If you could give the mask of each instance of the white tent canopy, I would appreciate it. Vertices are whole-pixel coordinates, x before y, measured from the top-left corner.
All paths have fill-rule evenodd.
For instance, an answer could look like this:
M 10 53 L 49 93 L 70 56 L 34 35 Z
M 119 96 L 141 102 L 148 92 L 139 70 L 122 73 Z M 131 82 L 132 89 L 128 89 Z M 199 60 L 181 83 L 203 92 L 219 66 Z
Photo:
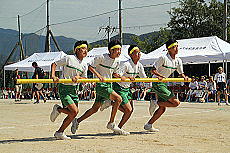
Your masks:
M 101 47 L 97 48 L 94 48 L 90 51 L 89 52 L 87 56 L 84 60 L 84 61 L 88 63 L 92 61 L 93 60 L 95 56 L 100 55 L 107 53 L 109 53 L 108 48 L 109 47 Z M 126 61 L 131 58 L 130 57 L 128 54 L 128 49 L 130 45 L 122 45 L 121 52 L 120 58 L 119 56 L 120 61 Z M 141 54 L 144 55 L 144 53 Z
M 35 62 L 37 62 L 38 66 L 42 68 L 45 71 L 51 71 L 51 64 L 56 61 L 67 55 L 62 51 L 60 52 L 51 52 L 39 53 L 35 53 L 29 57 L 23 60 L 16 63 L 4 66 L 4 70 L 13 70 L 18 69 L 20 71 L 33 72 L 34 70 L 33 66 L 32 68 L 32 63 Z M 61 68 L 57 68 L 57 71 L 61 71 Z
M 206 63 L 219 61 L 228 60 L 230 57 L 230 44 L 222 40 L 216 36 L 212 36 L 210 37 L 195 38 L 189 39 L 178 40 L 179 47 L 179 51 L 177 56 L 181 58 L 184 64 L 199 63 Z M 147 67 L 148 66 L 152 66 L 155 61 L 161 56 L 166 54 L 167 50 L 165 45 L 164 45 L 159 48 L 143 56 L 141 60 L 142 64 Z

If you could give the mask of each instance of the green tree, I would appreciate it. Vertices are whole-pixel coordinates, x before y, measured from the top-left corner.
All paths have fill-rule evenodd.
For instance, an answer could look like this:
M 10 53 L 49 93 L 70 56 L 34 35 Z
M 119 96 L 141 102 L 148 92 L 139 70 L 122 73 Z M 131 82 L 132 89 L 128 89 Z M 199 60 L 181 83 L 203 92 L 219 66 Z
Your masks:
M 132 37 L 133 41 L 135 41 L 137 45 L 141 48 L 142 52 L 147 53 L 148 53 L 158 48 L 164 44 L 171 36 L 172 35 L 170 30 L 168 30 L 165 28 L 161 28 L 159 32 L 154 32 L 147 35 L 143 38 L 142 39 L 138 36 L 134 36 Z
M 179 39 L 183 39 L 196 37 L 215 36 L 222 38 L 223 34 L 223 13 L 224 7 L 223 3 L 219 2 L 215 0 L 211 0 L 208 4 L 203 0 L 181 0 L 178 8 L 173 8 L 169 13 L 171 18 L 169 24 L 168 22 L 168 27 L 170 27 L 171 31 L 173 34 L 174 38 Z

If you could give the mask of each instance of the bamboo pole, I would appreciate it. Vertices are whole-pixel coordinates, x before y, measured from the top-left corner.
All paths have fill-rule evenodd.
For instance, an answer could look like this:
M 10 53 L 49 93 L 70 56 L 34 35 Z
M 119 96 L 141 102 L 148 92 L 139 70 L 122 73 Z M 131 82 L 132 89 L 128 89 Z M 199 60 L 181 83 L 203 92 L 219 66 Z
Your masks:
M 191 82 L 191 79 L 188 79 L 187 81 L 182 78 L 166 78 L 162 80 L 162 81 L 157 78 L 134 78 L 136 79 L 132 81 L 129 79 L 125 79 L 127 80 L 123 81 L 119 78 L 113 78 L 111 79 L 105 79 L 104 83 L 105 82 Z M 34 83 L 73 83 L 72 80 L 73 79 L 59 79 L 59 81 L 57 82 L 55 82 L 51 79 L 17 79 L 17 83 L 19 84 Z M 85 83 L 102 82 L 97 78 L 95 79 L 79 79 L 78 78 L 77 83 Z

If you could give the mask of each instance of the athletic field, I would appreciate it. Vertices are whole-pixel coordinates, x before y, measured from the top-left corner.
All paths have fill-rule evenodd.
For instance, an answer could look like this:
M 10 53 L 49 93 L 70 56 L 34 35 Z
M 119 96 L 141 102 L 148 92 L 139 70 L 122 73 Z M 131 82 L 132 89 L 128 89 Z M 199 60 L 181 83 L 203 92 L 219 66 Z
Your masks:
M 72 140 L 57 140 L 52 136 L 58 128 L 65 116 L 64 114 L 60 115 L 53 124 L 49 119 L 50 112 L 54 104 L 61 102 L 59 101 L 49 101 L 46 103 L 34 104 L 30 101 L 22 101 L 15 104 L 13 100 L 4 100 L 0 99 L 0 153 L 77 153 L 81 152 L 98 153 L 110 153 L 114 152 L 127 153 L 160 153 L 164 152 L 169 153 L 230 153 L 230 106 L 223 105 L 218 107 L 216 103 L 183 103 L 177 108 L 168 108 L 163 116 L 156 122 L 155 127 L 160 129 L 160 132 L 155 133 L 145 132 L 143 126 L 150 117 L 148 111 L 149 102 L 134 102 L 135 109 L 133 114 L 125 126 L 124 129 L 132 133 L 128 136 L 113 135 L 106 127 L 109 117 L 111 108 L 97 113 L 81 123 L 76 135 L 72 135 L 70 131 L 70 127 L 67 128 L 66 135 L 71 136 Z M 79 104 L 80 112 L 78 116 L 85 112 L 93 103 L 85 100 Z M 122 114 L 119 112 L 116 119 L 120 119 Z

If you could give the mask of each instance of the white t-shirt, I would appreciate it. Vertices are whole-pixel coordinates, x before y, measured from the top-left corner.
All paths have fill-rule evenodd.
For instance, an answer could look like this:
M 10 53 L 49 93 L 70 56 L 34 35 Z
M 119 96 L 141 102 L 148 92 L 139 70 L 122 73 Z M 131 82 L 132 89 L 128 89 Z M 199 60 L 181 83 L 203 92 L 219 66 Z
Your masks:
M 198 89 L 198 82 L 196 81 L 192 82 L 189 83 L 189 88 L 194 89 L 192 90 Z
M 55 64 L 58 66 L 62 66 L 62 70 L 63 70 L 62 74 L 61 79 L 70 79 L 74 76 L 78 75 L 82 77 L 87 77 L 87 72 L 88 68 L 87 64 L 80 60 L 74 55 L 68 55 L 55 62 Z M 62 84 L 69 85 L 77 85 L 77 83 L 64 83 Z
M 178 57 L 177 57 L 174 59 L 172 59 L 170 55 L 167 53 L 166 55 L 162 56 L 154 63 L 154 67 L 156 68 L 159 73 L 167 78 L 168 78 L 176 69 L 179 74 L 185 73 L 183 71 L 183 69 L 182 60 Z M 158 76 L 154 75 L 153 74 L 153 78 L 155 78 Z
M 214 79 L 217 83 L 221 82 L 225 82 L 226 84 L 226 75 L 223 71 L 222 73 L 216 73 L 214 77 Z
M 136 63 L 138 64 L 134 64 L 132 60 L 132 59 L 129 60 L 125 62 L 122 62 L 120 66 L 121 66 L 120 71 L 121 76 L 130 77 L 134 77 L 134 78 L 138 76 L 141 78 L 145 78 L 147 77 L 145 73 L 143 65 L 139 62 Z M 119 85 L 125 88 L 129 88 L 131 83 L 132 82 L 118 82 Z
M 118 73 L 120 62 L 118 58 L 113 59 L 109 57 L 109 55 L 107 52 L 106 54 L 100 55 L 95 57 L 93 61 L 89 65 L 95 68 L 95 69 L 99 74 L 105 78 L 112 78 L 112 74 L 114 73 Z
M 216 90 L 216 82 L 214 81 L 212 82 L 208 82 L 207 85 L 208 90 L 211 91 Z

